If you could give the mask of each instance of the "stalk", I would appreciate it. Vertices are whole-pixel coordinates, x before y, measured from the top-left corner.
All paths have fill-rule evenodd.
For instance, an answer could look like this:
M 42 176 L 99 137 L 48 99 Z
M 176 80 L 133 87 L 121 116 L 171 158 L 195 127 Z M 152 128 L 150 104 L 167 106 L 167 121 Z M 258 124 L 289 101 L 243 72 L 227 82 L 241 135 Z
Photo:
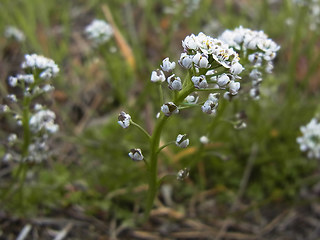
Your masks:
M 150 159 L 149 171 L 148 182 L 149 187 L 148 189 L 146 207 L 144 218 L 147 220 L 150 214 L 150 212 L 153 206 L 154 200 L 158 191 L 159 183 L 157 175 L 158 163 L 158 157 L 159 149 L 160 140 L 162 131 L 169 117 L 162 115 L 158 121 L 156 125 L 153 133 L 151 137 L 150 150 L 151 148 Z M 175 97 L 174 102 L 177 106 L 191 93 L 195 90 L 194 86 L 190 78 L 191 77 L 187 77 L 186 81 L 188 81 L 186 87 Z

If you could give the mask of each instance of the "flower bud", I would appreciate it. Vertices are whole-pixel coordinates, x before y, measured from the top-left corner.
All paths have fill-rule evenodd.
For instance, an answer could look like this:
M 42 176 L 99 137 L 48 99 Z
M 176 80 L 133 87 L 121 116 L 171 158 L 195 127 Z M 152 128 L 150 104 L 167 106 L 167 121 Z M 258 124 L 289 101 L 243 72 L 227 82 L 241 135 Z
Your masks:
M 178 147 L 182 148 L 186 148 L 189 144 L 189 139 L 188 139 L 186 134 L 179 134 L 176 139 L 176 142 L 175 142 Z
M 200 75 L 202 76 L 193 76 L 191 79 L 194 84 L 195 88 L 200 89 L 204 89 L 208 87 L 208 84 L 204 75 Z
M 128 128 L 130 124 L 131 116 L 122 111 L 122 113 L 121 111 L 118 117 L 118 122 L 120 126 L 124 128 Z
M 192 66 L 192 56 L 189 55 L 185 53 L 182 53 L 180 57 L 180 60 L 178 61 L 181 66 L 185 68 L 190 69 Z
M 244 69 L 242 65 L 238 62 L 237 62 L 233 64 L 230 69 L 230 73 L 234 75 L 237 75 L 241 73 Z
M 165 58 L 160 66 L 163 71 L 170 72 L 175 68 L 176 64 L 175 62 L 170 62 L 168 57 L 166 58 Z
M 229 86 L 229 90 L 231 94 L 231 95 L 235 95 L 237 94 L 239 89 L 240 89 L 240 83 L 238 82 L 236 82 L 232 80 L 231 82 L 230 80 Z
M 210 67 L 209 61 L 208 61 L 207 57 L 204 57 L 206 56 L 199 54 L 201 53 L 197 53 L 197 54 L 193 56 L 193 62 L 200 68 L 206 68 Z
M 175 114 L 179 113 L 179 110 L 177 106 L 172 102 L 170 102 L 163 104 L 161 107 L 161 111 L 167 116 L 172 116 L 170 115 Z
M 183 180 L 189 176 L 189 169 L 185 168 L 180 170 L 179 171 L 177 174 L 177 180 L 183 181 L 181 180 Z
M 220 88 L 225 88 L 225 86 L 230 82 L 230 78 L 226 75 L 228 74 L 222 74 L 222 76 L 221 74 L 217 80 L 217 83 Z
M 174 74 L 170 76 L 169 76 L 167 80 L 168 82 L 168 86 L 171 90 L 180 91 L 182 89 L 182 85 L 181 80 L 178 76 L 177 78 Z
M 160 83 L 165 81 L 166 79 L 166 78 L 162 70 L 156 69 L 158 70 L 152 71 L 151 77 L 151 81 L 154 82 L 160 82 Z
M 140 161 L 144 159 L 142 158 L 144 158 L 142 154 L 141 149 L 131 149 L 129 153 L 128 154 L 131 159 L 135 161 Z

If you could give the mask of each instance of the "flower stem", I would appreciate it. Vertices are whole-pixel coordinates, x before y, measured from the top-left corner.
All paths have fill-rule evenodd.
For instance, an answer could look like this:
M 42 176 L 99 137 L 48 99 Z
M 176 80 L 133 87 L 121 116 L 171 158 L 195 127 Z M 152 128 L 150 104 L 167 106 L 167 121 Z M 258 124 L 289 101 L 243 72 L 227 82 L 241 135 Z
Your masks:
M 162 115 L 158 120 L 153 133 L 151 137 L 150 150 L 150 154 L 149 177 L 148 181 L 149 186 L 147 194 L 146 210 L 145 211 L 144 220 L 147 220 L 148 218 L 154 202 L 160 182 L 158 181 L 157 172 L 158 155 L 159 151 L 159 145 L 162 131 L 169 117 Z M 175 97 L 174 102 L 177 106 L 182 103 L 183 100 L 191 93 L 195 90 L 194 86 L 189 76 L 185 79 L 187 80 L 186 86 Z
M 145 129 L 138 124 L 131 120 L 130 119 L 130 123 L 135 126 L 142 132 L 143 132 L 146 137 L 147 135 L 148 140 L 149 139 L 150 141 L 151 137 Z
M 153 134 L 151 138 L 151 143 L 150 147 L 151 151 L 150 161 L 149 176 L 149 187 L 147 196 L 147 200 L 145 214 L 145 220 L 149 219 L 148 218 L 153 205 L 154 200 L 158 189 L 157 178 L 157 161 L 158 151 L 160 140 L 162 130 L 168 118 L 164 115 L 162 115 L 158 122 L 156 126 Z

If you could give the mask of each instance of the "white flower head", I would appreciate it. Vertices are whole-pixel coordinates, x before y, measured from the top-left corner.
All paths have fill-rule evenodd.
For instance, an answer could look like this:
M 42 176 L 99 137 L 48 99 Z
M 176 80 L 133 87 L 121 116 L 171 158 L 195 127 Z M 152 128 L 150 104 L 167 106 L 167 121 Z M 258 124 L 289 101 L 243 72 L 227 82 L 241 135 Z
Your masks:
M 161 111 L 167 116 L 171 116 L 173 114 L 178 114 L 179 112 L 179 110 L 177 106 L 172 102 L 170 102 L 163 104 L 161 107 Z
M 48 133 L 54 133 L 58 131 L 59 127 L 58 125 L 54 123 L 56 116 L 54 112 L 50 110 L 41 110 L 32 115 L 29 121 L 30 128 L 32 132 L 37 133 L 41 131 L 44 131 Z
M 24 62 L 22 62 L 22 68 L 25 69 L 37 70 L 40 71 L 39 76 L 42 79 L 46 80 L 51 79 L 51 78 L 56 76 L 59 72 L 60 71 L 58 66 L 57 66 L 53 60 L 40 55 L 34 54 L 28 55 L 30 54 L 26 54 Z M 23 76 L 22 75 L 22 79 L 26 81 Z
M 6 38 L 11 38 L 19 42 L 24 42 L 25 40 L 25 36 L 23 32 L 19 29 L 13 26 L 7 26 L 5 30 L 5 33 L 4 34 Z
M 180 91 L 182 89 L 182 85 L 180 77 L 176 77 L 174 73 L 173 75 L 169 76 L 167 80 L 168 84 L 168 86 L 171 90 Z
M 160 83 L 165 81 L 166 79 L 166 78 L 162 70 L 156 69 L 158 70 L 152 71 L 151 76 L 151 81 L 154 82 L 160 82 Z
M 186 148 L 189 144 L 189 139 L 188 139 L 186 134 L 179 134 L 176 139 L 175 143 L 178 147 L 182 148 Z
M 143 157 L 141 149 L 137 149 L 139 148 L 135 149 L 131 149 L 129 153 L 128 154 L 131 159 L 135 161 L 139 161 L 143 160 L 144 156 Z
M 198 89 L 204 89 L 208 87 L 208 82 L 207 84 L 206 77 L 203 75 L 199 75 L 201 76 L 192 76 L 192 78 L 191 79 L 194 84 L 194 87 Z
M 174 62 L 170 62 L 169 58 L 168 57 L 164 59 L 161 66 L 160 66 L 162 70 L 166 72 L 170 72 L 173 71 L 174 67 L 175 69 L 176 63 Z
M 121 127 L 126 128 L 128 128 L 130 124 L 131 116 L 123 111 L 122 110 L 118 116 L 118 123 Z
M 316 118 L 313 118 L 306 126 L 302 126 L 300 129 L 302 133 L 302 136 L 297 138 L 297 141 L 300 145 L 300 150 L 307 153 L 308 158 L 313 158 L 320 159 L 320 124 Z
M 112 28 L 110 24 L 109 24 L 103 20 L 94 19 L 85 29 L 85 34 L 86 34 L 88 39 L 93 41 L 92 42 L 96 45 L 100 45 L 108 41 L 112 37 L 114 33 Z

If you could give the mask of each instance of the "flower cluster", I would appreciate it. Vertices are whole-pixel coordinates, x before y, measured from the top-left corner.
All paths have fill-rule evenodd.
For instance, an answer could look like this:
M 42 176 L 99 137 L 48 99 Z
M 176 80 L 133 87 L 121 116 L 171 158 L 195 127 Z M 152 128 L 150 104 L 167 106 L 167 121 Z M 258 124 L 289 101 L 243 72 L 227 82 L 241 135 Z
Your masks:
M 259 98 L 259 86 L 262 80 L 262 70 L 268 73 L 272 72 L 273 66 L 273 61 L 280 47 L 262 31 L 254 31 L 250 29 L 244 28 L 241 26 L 233 30 L 227 30 L 223 32 L 219 38 L 220 39 L 236 50 L 241 52 L 244 59 L 244 61 L 249 61 L 253 68 L 249 74 L 249 77 L 252 81 L 252 87 L 250 91 L 250 96 L 254 98 Z
M 7 26 L 5 30 L 4 35 L 6 38 L 11 39 L 9 38 L 16 40 L 18 42 L 24 42 L 25 40 L 25 36 L 23 32 L 17 28 L 13 26 Z
M 300 127 L 301 133 L 302 131 L 302 136 L 298 137 L 297 141 L 300 145 L 300 150 L 307 153 L 307 157 L 312 158 L 320 159 L 320 124 L 316 118 L 314 118 L 305 126 Z
M 225 89 L 229 90 L 224 95 L 236 95 L 240 87 L 240 83 L 236 82 L 244 68 L 239 61 L 240 59 L 237 53 L 224 42 L 206 35 L 204 33 L 200 33 L 196 36 L 193 34 L 186 37 L 182 44 L 184 51 L 180 57 L 179 64 L 186 69 L 192 69 L 194 74 L 192 78 L 195 88 L 200 89 L 208 88 L 210 83 L 213 83 L 213 86 L 220 89 Z
M 109 24 L 103 20 L 95 19 L 85 28 L 85 35 L 86 33 L 88 39 L 92 41 L 94 44 L 94 45 L 98 46 L 107 42 L 113 35 L 113 30 L 110 24 Z
M 53 60 L 34 54 L 30 55 L 25 55 L 25 58 L 21 66 L 25 70 L 26 74 L 20 74 L 8 77 L 8 85 L 11 87 L 19 87 L 23 92 L 22 98 L 18 98 L 15 94 L 8 94 L 5 99 L 9 104 L 1 105 L 2 113 L 7 115 L 12 118 L 19 128 L 22 128 L 23 134 L 22 136 L 18 136 L 14 133 L 10 134 L 7 140 L 8 150 L 3 159 L 4 161 L 15 160 L 21 162 L 29 161 L 32 162 L 40 162 L 48 157 L 48 148 L 47 141 L 49 136 L 57 132 L 59 127 L 55 122 L 56 116 L 54 112 L 33 101 L 37 97 L 54 89 L 50 82 L 51 79 L 58 74 L 59 69 Z M 12 103 L 16 104 L 14 108 L 9 107 Z

